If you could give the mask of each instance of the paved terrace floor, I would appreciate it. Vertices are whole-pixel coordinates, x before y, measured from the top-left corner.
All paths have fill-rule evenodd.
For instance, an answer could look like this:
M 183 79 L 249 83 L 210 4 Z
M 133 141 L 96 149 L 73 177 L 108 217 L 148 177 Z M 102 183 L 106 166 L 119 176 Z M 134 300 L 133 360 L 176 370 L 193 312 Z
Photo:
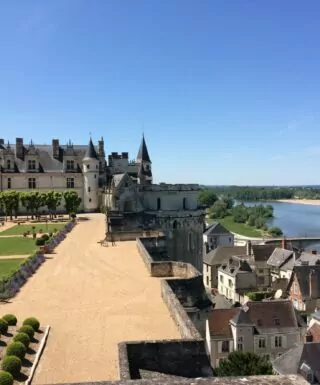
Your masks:
M 43 325 L 51 324 L 51 328 L 48 342 L 33 380 L 33 384 L 65 383 L 119 379 L 117 342 L 134 340 L 173 339 L 181 338 L 178 330 L 161 298 L 160 279 L 150 277 L 138 252 L 134 241 L 118 243 L 115 247 L 102 247 L 97 242 L 102 238 L 105 231 L 104 215 L 100 214 L 88 215 L 90 220 L 78 223 L 65 241 L 60 244 L 53 255 L 46 261 L 9 304 L 0 304 L 0 314 L 15 313 L 20 321 L 26 316 L 37 316 Z

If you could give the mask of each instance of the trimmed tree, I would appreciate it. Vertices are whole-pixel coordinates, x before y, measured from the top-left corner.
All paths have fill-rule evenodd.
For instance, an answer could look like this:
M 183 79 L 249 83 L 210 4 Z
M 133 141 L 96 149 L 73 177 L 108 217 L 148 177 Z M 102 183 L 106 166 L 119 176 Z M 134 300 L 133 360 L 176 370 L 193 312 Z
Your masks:
M 20 194 L 16 191 L 12 190 L 8 190 L 1 193 L 1 206 L 3 207 L 6 217 L 10 216 L 10 220 L 12 220 L 12 217 L 14 212 L 17 214 L 19 206 L 20 198 Z
M 65 202 L 65 208 L 68 214 L 75 213 L 77 212 L 79 207 L 81 203 L 81 199 L 78 195 L 76 191 L 70 190 L 68 190 L 64 192 L 63 195 Z
M 62 193 L 54 191 L 51 191 L 45 194 L 45 196 L 44 201 L 45 199 L 45 203 L 48 209 L 50 218 L 56 217 L 56 215 L 57 207 L 61 204 L 62 194 Z
M 220 377 L 229 376 L 239 376 L 262 375 L 273 375 L 273 370 L 272 365 L 269 360 L 254 353 L 250 352 L 235 351 L 229 354 L 227 359 L 220 360 L 219 367 L 215 369 L 216 375 Z

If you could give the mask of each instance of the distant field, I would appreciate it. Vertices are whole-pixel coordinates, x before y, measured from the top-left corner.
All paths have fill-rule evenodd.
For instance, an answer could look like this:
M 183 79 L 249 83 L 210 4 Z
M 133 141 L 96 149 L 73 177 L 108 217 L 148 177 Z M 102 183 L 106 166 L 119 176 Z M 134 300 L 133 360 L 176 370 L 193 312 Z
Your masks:
M 33 238 L 13 237 L 0 237 L 0 255 L 4 256 L 15 255 L 23 255 L 30 254 L 34 253 L 37 249 L 38 248 L 35 244 L 35 240 Z
M 24 260 L 25 259 L 3 259 L 1 260 L 0 261 L 0 279 L 4 276 L 8 275 L 9 274 L 13 271 L 17 269 L 19 266 Z
M 249 237 L 256 237 L 258 238 L 263 236 L 263 234 L 261 230 L 255 229 L 248 225 L 243 223 L 237 223 L 233 222 L 232 217 L 225 217 L 225 218 L 217 220 L 220 223 L 227 229 L 232 232 L 241 235 Z M 207 220 L 210 224 L 214 221 L 209 219 Z
M 18 225 L 11 227 L 11 228 L 4 231 L 0 232 L 0 238 L 1 236 L 14 235 L 23 235 L 24 232 L 30 231 L 31 234 L 34 231 L 33 226 L 35 227 L 35 231 L 38 232 L 41 228 L 45 234 L 45 232 L 53 232 L 54 229 L 60 230 L 61 229 L 65 226 L 65 223 L 52 223 L 48 224 L 44 223 L 41 223 L 37 224 L 26 224 Z

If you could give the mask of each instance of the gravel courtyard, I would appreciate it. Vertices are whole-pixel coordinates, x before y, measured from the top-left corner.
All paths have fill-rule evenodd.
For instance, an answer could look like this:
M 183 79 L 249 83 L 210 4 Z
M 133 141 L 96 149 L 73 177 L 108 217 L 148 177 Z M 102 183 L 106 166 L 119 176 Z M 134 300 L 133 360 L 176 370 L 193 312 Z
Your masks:
M 160 280 L 150 277 L 138 252 L 134 241 L 118 243 L 115 247 L 102 247 L 97 242 L 103 238 L 105 230 L 104 215 L 100 214 L 87 215 L 89 220 L 78 223 L 68 237 L 56 250 L 56 254 L 50 255 L 46 261 L 9 304 L 0 304 L 0 314 L 15 313 L 20 321 L 26 316 L 37 316 L 43 325 L 50 324 L 51 328 L 47 345 L 32 384 L 40 384 L 111 380 L 119 379 L 117 342 L 144 339 L 146 340 L 180 338 L 180 334 L 161 298 L 160 287 Z

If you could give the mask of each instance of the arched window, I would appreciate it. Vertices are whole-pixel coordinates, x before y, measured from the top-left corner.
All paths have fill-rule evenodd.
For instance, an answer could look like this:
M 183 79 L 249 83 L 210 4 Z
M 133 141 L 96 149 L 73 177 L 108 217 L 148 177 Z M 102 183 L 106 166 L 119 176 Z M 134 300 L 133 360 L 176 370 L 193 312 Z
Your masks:
M 157 210 L 161 210 L 161 198 L 158 197 L 157 200 Z
M 187 208 L 187 198 L 184 197 L 183 200 L 183 210 L 186 210 Z

